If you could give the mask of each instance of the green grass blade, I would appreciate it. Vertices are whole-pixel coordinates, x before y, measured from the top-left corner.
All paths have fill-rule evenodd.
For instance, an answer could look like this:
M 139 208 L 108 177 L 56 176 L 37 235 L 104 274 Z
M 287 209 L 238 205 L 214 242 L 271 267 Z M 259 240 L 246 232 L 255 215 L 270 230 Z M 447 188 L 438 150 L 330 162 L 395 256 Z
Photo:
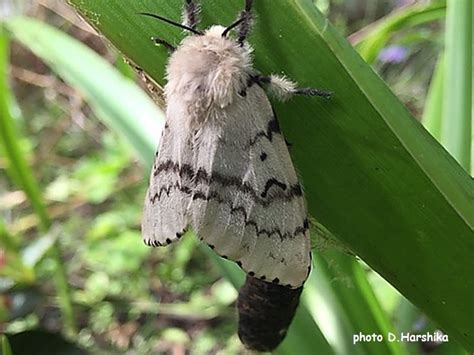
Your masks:
M 452 336 L 457 338 L 469 349 L 474 349 L 474 326 L 471 320 L 474 313 L 474 304 L 470 301 L 474 290 L 474 261 L 472 257 L 474 247 L 473 182 L 463 170 L 412 117 L 374 72 L 363 61 L 308 0 L 296 0 L 291 2 L 262 0 L 256 3 L 257 20 L 251 40 L 255 47 L 255 65 L 264 73 L 283 71 L 304 86 L 317 86 L 336 92 L 331 101 L 303 98 L 298 98 L 289 103 L 275 105 L 283 129 L 289 141 L 293 142 L 292 155 L 304 181 L 310 212 L 408 298 L 434 319 Z M 162 84 L 166 50 L 154 47 L 149 40 L 149 36 L 158 35 L 175 43 L 183 36 L 179 30 L 155 21 L 146 21 L 136 14 L 141 11 L 155 12 L 170 18 L 180 19 L 180 4 L 159 0 L 145 4 L 140 2 L 111 0 L 106 2 L 89 0 L 69 0 L 85 17 L 125 54 L 149 73 L 158 82 Z M 229 0 L 225 8 L 216 0 L 203 1 L 204 23 L 231 23 L 242 6 L 241 0 Z M 23 30 L 17 21 L 9 24 Z
M 472 130 L 472 51 L 472 0 L 448 0 L 446 24 L 445 51 L 446 55 L 444 95 L 442 141 L 447 150 L 453 155 L 466 171 L 470 172 Z
M 444 75 L 445 70 L 444 57 L 442 53 L 438 59 L 438 61 L 430 85 L 429 91 L 427 97 L 423 114 L 422 121 L 427 130 L 439 141 L 441 141 L 442 128 L 443 106 Z

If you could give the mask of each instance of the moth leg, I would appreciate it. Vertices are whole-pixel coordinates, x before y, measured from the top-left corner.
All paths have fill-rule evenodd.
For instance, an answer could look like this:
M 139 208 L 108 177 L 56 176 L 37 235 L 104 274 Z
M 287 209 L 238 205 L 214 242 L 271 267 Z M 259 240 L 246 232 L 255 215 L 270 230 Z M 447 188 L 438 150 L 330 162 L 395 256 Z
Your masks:
M 188 27 L 192 28 L 194 30 L 196 29 L 198 24 L 199 24 L 199 16 L 200 8 L 198 4 L 197 4 L 192 0 L 186 0 L 186 2 L 183 11 L 183 24 Z
M 151 37 L 151 39 L 155 44 L 156 45 L 161 45 L 165 47 L 170 53 L 174 52 L 176 49 L 176 47 L 175 47 L 168 42 L 164 40 L 157 37 Z
M 242 46 L 244 41 L 245 41 L 249 34 L 251 29 L 252 17 L 251 8 L 252 10 L 253 0 L 246 0 L 244 9 L 240 14 L 239 19 L 242 20 L 242 21 L 239 27 L 238 39 L 238 43 Z
M 331 92 L 323 91 L 319 89 L 313 88 L 302 88 L 297 86 L 297 84 L 283 76 L 276 75 L 264 76 L 256 75 L 251 77 L 252 83 L 257 83 L 257 84 L 268 88 L 269 92 L 277 98 L 281 100 L 286 100 L 290 98 L 294 95 L 317 96 L 326 98 L 330 98 L 332 94 Z

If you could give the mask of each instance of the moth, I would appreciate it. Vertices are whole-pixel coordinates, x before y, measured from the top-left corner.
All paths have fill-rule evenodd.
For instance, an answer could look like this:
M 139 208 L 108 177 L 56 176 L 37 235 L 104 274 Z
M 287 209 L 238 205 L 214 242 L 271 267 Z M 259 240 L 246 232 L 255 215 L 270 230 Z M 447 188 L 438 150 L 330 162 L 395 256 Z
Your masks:
M 329 93 L 310 88 L 300 88 L 286 77 L 275 75 L 263 76 L 252 65 L 252 48 L 246 41 L 252 22 L 252 0 L 246 0 L 244 9 L 233 24 L 226 27 L 215 25 L 203 31 L 198 30 L 199 5 L 191 0 L 186 0 L 183 13 L 184 24 L 178 23 L 158 15 L 147 13 L 143 14 L 179 27 L 191 33 L 177 47 L 160 38 L 154 37 L 154 42 L 167 48 L 171 54 L 166 70 L 167 83 L 164 90 L 166 103 L 166 121 L 151 174 L 149 188 L 146 196 L 142 226 L 142 233 L 146 245 L 157 247 L 167 245 L 179 239 L 190 229 L 220 256 L 235 261 L 247 274 L 247 281 L 240 291 L 238 305 L 240 317 L 239 336 L 247 347 L 257 350 L 271 350 L 281 342 L 293 317 L 303 285 L 311 270 L 311 257 L 308 215 L 302 187 L 299 182 L 275 113 L 266 94 L 266 90 L 278 99 L 285 100 L 294 95 L 307 95 L 329 97 Z

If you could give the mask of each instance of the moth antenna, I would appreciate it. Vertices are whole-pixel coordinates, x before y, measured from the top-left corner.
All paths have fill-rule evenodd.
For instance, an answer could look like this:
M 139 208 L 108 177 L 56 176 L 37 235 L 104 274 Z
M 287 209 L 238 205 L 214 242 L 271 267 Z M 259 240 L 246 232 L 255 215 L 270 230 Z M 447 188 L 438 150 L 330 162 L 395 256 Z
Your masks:
M 226 28 L 222 34 L 222 37 L 227 37 L 228 33 L 233 29 L 241 24 L 244 20 L 245 19 L 241 18 L 240 19 L 236 21 L 232 24 Z
M 148 16 L 154 18 L 172 25 L 191 32 L 198 35 L 203 35 L 203 33 L 199 31 L 185 25 L 180 24 L 176 22 L 163 17 L 155 14 L 142 12 L 141 11 L 140 15 Z
M 253 4 L 253 0 L 246 0 L 246 2 L 245 11 L 250 12 Z
M 183 17 L 184 25 L 195 30 L 196 30 L 197 26 L 199 23 L 199 18 L 200 6 L 197 4 L 192 0 L 186 0 L 185 7 L 184 5 Z
M 246 0 L 244 9 L 241 13 L 239 18 L 243 20 L 240 26 L 238 38 L 238 43 L 242 46 L 244 41 L 245 41 L 249 34 L 251 27 L 252 19 L 252 15 L 251 11 L 253 3 L 253 0 Z

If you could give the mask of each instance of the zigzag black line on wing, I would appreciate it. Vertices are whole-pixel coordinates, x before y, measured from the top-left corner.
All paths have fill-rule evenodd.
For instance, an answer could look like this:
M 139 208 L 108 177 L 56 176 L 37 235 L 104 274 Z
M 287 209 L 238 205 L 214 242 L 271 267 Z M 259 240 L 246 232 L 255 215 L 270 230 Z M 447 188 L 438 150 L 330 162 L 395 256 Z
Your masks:
M 240 191 L 248 194 L 252 197 L 254 201 L 262 205 L 266 206 L 275 200 L 284 200 L 288 201 L 295 197 L 299 197 L 302 196 L 302 190 L 299 182 L 289 187 L 275 178 L 271 178 L 266 182 L 264 190 L 260 195 L 249 183 L 243 183 L 240 177 L 232 176 L 228 176 L 215 172 L 211 175 L 201 168 L 196 173 L 190 164 L 183 164 L 181 167 L 176 163 L 171 160 L 169 160 L 157 166 L 153 174 L 155 177 L 164 172 L 172 171 L 178 173 L 180 177 L 187 177 L 191 179 L 194 184 L 204 183 L 210 185 L 214 183 L 218 183 L 225 187 L 234 187 Z M 277 186 L 281 188 L 281 190 L 266 199 L 269 189 L 273 186 Z
M 296 228 L 293 233 L 288 232 L 282 233 L 279 229 L 275 228 L 270 230 L 264 228 L 260 229 L 255 221 L 249 219 L 244 207 L 242 206 L 230 206 L 230 213 L 233 214 L 239 212 L 244 216 L 245 226 L 252 226 L 256 229 L 256 236 L 265 235 L 269 237 L 276 234 L 281 240 L 294 237 L 301 233 L 305 233 L 309 228 L 309 221 L 305 219 L 302 226 Z M 151 197 L 150 200 L 153 203 L 161 198 L 161 194 L 165 193 L 169 196 L 170 191 L 173 189 L 177 189 L 182 192 L 190 195 L 193 192 L 188 187 L 180 186 L 177 182 L 176 184 L 161 188 L 160 192 Z M 198 200 L 198 199 L 207 201 L 214 200 L 218 203 L 228 205 L 227 201 L 221 198 L 216 192 L 206 195 L 202 192 L 195 192 L 193 195 L 193 200 Z
M 280 182 L 276 179 L 275 178 L 271 178 L 266 182 L 264 190 L 261 194 L 261 197 L 264 198 L 267 196 L 268 192 L 273 185 L 280 187 L 282 190 L 286 190 L 287 186 L 286 184 Z
M 171 185 L 161 187 L 159 191 L 154 194 L 149 200 L 153 203 L 160 200 L 163 193 L 166 193 L 167 197 L 172 189 L 176 189 L 184 193 L 189 194 L 193 193 L 193 199 L 214 199 L 218 197 L 221 199 L 221 197 L 214 191 L 207 195 L 201 191 L 193 191 L 190 187 L 186 186 L 182 186 L 177 182 Z M 270 199 L 263 199 L 253 194 L 251 194 L 253 201 L 263 207 L 267 207 L 275 201 L 280 200 L 289 201 L 296 197 L 301 196 L 301 189 L 298 184 L 298 188 L 295 188 L 294 191 L 288 191 L 288 193 L 282 193 L 275 195 Z
M 265 137 L 271 142 L 273 138 L 273 133 L 281 134 L 281 132 L 278 121 L 274 112 L 273 113 L 273 119 L 268 122 L 267 129 L 266 131 L 260 131 L 250 140 L 249 145 L 251 147 L 256 144 L 256 143 L 260 138 Z

